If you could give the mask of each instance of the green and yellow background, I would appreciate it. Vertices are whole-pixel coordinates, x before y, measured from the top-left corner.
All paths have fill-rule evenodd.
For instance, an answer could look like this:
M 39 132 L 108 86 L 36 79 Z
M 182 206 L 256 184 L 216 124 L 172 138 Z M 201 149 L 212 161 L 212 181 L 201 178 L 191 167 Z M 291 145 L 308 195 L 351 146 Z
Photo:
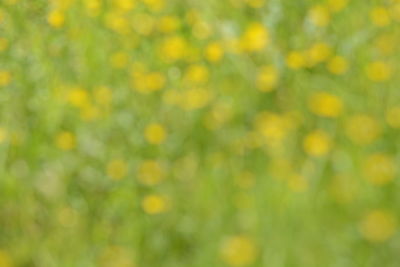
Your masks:
M 399 179 L 400 153 L 400 0 L 377 0 L 0 0 L 0 267 L 360 267 L 395 267 L 400 265 L 400 184 Z

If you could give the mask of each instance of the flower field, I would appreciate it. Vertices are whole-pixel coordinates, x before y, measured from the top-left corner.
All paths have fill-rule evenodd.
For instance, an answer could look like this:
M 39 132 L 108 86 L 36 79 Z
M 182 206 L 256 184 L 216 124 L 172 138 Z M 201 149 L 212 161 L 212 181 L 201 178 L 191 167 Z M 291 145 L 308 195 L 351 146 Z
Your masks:
M 0 267 L 398 267 L 400 256 L 400 92 L 400 1 L 395 0 L 0 0 Z

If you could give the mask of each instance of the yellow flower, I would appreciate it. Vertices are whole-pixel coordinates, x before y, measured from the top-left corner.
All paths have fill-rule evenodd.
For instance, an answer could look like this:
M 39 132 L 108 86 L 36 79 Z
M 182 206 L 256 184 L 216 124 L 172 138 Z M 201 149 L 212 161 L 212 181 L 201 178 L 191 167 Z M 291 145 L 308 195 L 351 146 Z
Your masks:
M 315 25 L 319 27 L 324 27 L 328 25 L 330 21 L 330 13 L 328 9 L 325 6 L 321 5 L 316 5 L 310 9 L 309 14 L 310 21 Z
M 327 67 L 330 72 L 334 74 L 339 75 L 344 74 L 348 69 L 348 63 L 346 59 L 344 57 L 340 56 L 333 56 L 327 63 Z
M 222 58 L 224 54 L 224 52 L 222 46 L 219 42 L 213 42 L 208 44 L 205 50 L 205 56 L 207 60 L 213 63 L 219 62 Z
M 304 149 L 307 154 L 311 156 L 318 157 L 324 156 L 330 152 L 332 146 L 332 142 L 331 139 L 327 133 L 321 130 L 315 130 L 307 135 L 304 139 L 303 144 Z
M 3 87 L 9 85 L 11 81 L 11 75 L 9 71 L 1 70 L 0 71 L 0 87 Z
M 200 89 L 189 89 L 184 91 L 182 96 L 180 100 L 180 107 L 186 110 L 194 110 L 202 108 L 206 106 L 211 100 L 213 96 L 212 92 L 210 90 L 204 89 L 198 88 Z
M 69 103 L 74 106 L 79 108 L 83 108 L 89 104 L 89 96 L 88 92 L 84 89 L 77 87 L 69 90 L 67 98 Z
M 113 0 L 113 3 L 115 7 L 123 11 L 129 11 L 133 9 L 136 5 L 136 0 Z
M 6 129 L 2 127 L 0 127 L 0 144 L 4 142 L 7 138 L 8 134 Z
M 248 5 L 253 8 L 260 8 L 264 6 L 266 1 L 267 0 L 245 0 Z
M 258 73 L 256 81 L 256 85 L 259 90 L 263 92 L 269 92 L 275 89 L 278 82 L 279 76 L 279 74 L 275 66 L 271 65 L 266 65 L 268 66 L 263 66 Z
M 345 126 L 345 131 L 348 137 L 355 143 L 359 145 L 367 145 L 371 143 L 376 140 L 379 136 L 381 132 L 381 128 L 377 121 L 373 118 L 367 115 L 359 114 L 361 115 L 354 115 L 347 119 Z
M 294 69 L 300 69 L 306 66 L 306 58 L 302 52 L 297 51 L 293 51 L 289 53 L 286 58 L 286 63 L 289 68 Z
M 391 21 L 390 14 L 388 9 L 384 7 L 374 7 L 370 13 L 370 17 L 373 24 L 377 26 L 382 27 L 389 25 Z
M 198 84 L 203 84 L 207 82 L 209 78 L 209 72 L 207 68 L 203 65 L 192 65 L 187 68 L 185 75 L 185 80 L 191 83 Z
M 163 16 L 165 17 L 161 17 L 158 24 L 158 28 L 161 32 L 166 33 L 171 33 L 179 29 L 179 28 L 181 24 L 180 19 L 175 16 Z
M 164 143 L 167 135 L 165 129 L 161 124 L 155 123 L 148 125 L 145 130 L 145 137 L 148 143 L 149 142 L 151 144 L 158 145 Z
M 129 56 L 127 53 L 123 52 L 118 52 L 111 55 L 110 60 L 111 66 L 117 69 L 121 69 L 126 67 L 128 65 L 129 61 Z
M 180 36 L 171 36 L 166 39 L 161 43 L 160 50 L 160 56 L 166 61 L 171 63 L 178 60 L 182 59 L 184 57 L 188 50 L 186 41 Z
M 386 113 L 386 121 L 389 125 L 390 126 L 394 128 L 400 128 L 400 106 L 396 106 L 388 109 Z
M 221 253 L 221 257 L 224 262 L 230 266 L 237 267 L 250 265 L 254 263 L 258 255 L 258 250 L 253 240 L 245 235 L 239 235 L 237 236 L 233 236 L 226 239 L 222 244 L 220 252 Z
M 343 108 L 343 104 L 341 99 L 338 97 L 334 95 L 324 92 L 319 92 L 312 94 L 310 98 L 309 97 L 308 105 L 309 109 L 315 114 L 322 117 L 331 118 L 335 118 L 339 116 L 342 112 Z
M 8 48 L 9 44 L 8 40 L 4 38 L 1 38 L 0 36 L 0 52 L 2 52 L 6 50 Z
M 70 132 L 65 131 L 60 133 L 59 133 L 57 137 L 56 138 L 56 143 L 57 147 L 61 149 L 66 151 L 71 150 L 74 148 L 75 148 L 76 144 L 75 136 Z
M 138 168 L 137 179 L 143 184 L 149 186 L 153 186 L 159 184 L 164 178 L 164 172 L 161 166 L 157 161 L 153 160 L 148 160 L 141 162 L 141 163 Z
M 388 155 L 381 153 L 377 153 L 369 156 L 365 161 L 363 166 L 363 170 L 365 178 L 370 182 L 375 185 L 383 185 L 388 183 L 394 179 L 396 170 L 396 165 L 393 158 Z
M 257 132 L 263 137 L 263 141 L 268 145 L 273 146 L 280 145 L 285 138 L 288 134 L 290 129 L 290 124 L 291 122 L 287 120 L 284 116 L 266 111 L 257 115 L 255 119 L 255 127 Z
M 266 27 L 260 23 L 256 22 L 254 22 L 248 26 L 241 38 L 240 43 L 241 43 L 241 47 L 243 51 L 250 52 L 256 52 L 261 51 L 265 48 L 269 41 L 269 35 L 268 31 Z
M 349 0 L 328 0 L 328 8 L 333 12 L 338 12 L 344 9 L 348 4 Z
M 151 194 L 146 196 L 145 196 L 143 200 L 142 201 L 142 207 L 144 211 L 148 214 L 153 215 L 162 213 L 166 212 L 169 208 L 169 206 L 167 198 L 163 196 L 156 194 Z
M 386 63 L 382 61 L 376 61 L 371 63 L 366 66 L 365 71 L 367 75 L 368 78 L 373 81 L 378 82 L 386 81 L 390 79 L 392 75 L 392 70 L 391 66 Z
M 116 159 L 111 161 L 107 164 L 107 175 L 110 177 L 115 180 L 119 180 L 123 178 L 127 175 L 128 169 L 128 165 L 125 160 L 120 159 Z
M 160 11 L 164 8 L 165 4 L 165 0 L 143 0 L 144 3 L 149 7 L 151 11 L 155 12 L 159 12 Z
M 325 61 L 328 59 L 332 52 L 332 51 L 331 47 L 327 44 L 322 42 L 314 44 L 307 52 L 308 59 L 307 57 L 308 63 L 311 67 L 312 66 Z
M 0 267 L 10 267 L 14 266 L 14 265 L 10 256 L 8 252 L 4 250 L 0 249 Z
M 364 238 L 371 242 L 375 243 L 379 243 L 384 242 L 391 238 L 397 230 L 397 225 L 395 216 L 389 211 L 385 210 L 373 210 L 366 214 L 366 215 L 360 224 L 360 231 Z
M 65 17 L 63 13 L 64 12 L 62 12 L 58 10 L 52 10 L 48 15 L 47 20 L 49 24 L 55 28 L 59 28 L 62 27 L 65 21 Z

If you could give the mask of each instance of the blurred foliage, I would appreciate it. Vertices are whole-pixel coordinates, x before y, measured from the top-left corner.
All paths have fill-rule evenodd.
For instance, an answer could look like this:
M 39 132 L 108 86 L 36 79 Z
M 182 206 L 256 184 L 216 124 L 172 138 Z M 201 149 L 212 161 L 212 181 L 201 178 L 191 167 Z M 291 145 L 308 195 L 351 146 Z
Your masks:
M 400 207 L 399 183 L 400 141 L 399 42 L 400 0 L 218 0 L 0 0 L 0 267 L 20 266 L 25 267 L 139 267 L 272 266 L 276 267 L 319 266 L 345 267 L 362 266 L 398 267 L 400 259 L 398 224 Z

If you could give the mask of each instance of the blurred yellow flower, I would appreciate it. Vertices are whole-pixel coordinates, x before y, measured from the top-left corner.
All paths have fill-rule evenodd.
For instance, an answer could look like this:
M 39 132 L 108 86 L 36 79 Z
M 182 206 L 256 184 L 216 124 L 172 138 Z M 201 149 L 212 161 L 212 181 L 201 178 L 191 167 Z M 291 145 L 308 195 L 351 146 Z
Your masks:
M 74 106 L 79 108 L 83 108 L 89 104 L 89 95 L 87 91 L 87 90 L 77 87 L 75 88 L 73 88 L 68 91 L 67 99 L 70 104 Z
M 236 236 L 232 236 L 223 241 L 220 252 L 223 261 L 230 266 L 238 267 L 250 265 L 254 263 L 258 255 L 258 250 L 256 245 L 254 241 L 250 237 L 243 235 L 238 235 Z
M 76 147 L 76 140 L 74 135 L 73 134 L 73 133 L 66 131 L 59 133 L 56 138 L 56 143 L 57 147 L 61 149 L 66 151 L 71 150 Z
M 246 52 L 256 52 L 261 51 L 265 48 L 269 41 L 269 34 L 267 28 L 262 24 L 258 22 L 254 22 L 248 26 L 241 38 L 240 41 L 241 48 Z
M 332 146 L 332 142 L 330 136 L 325 132 L 321 130 L 315 130 L 307 135 L 304 139 L 303 144 L 304 150 L 308 155 L 318 157 L 324 156 L 330 151 Z
M 183 109 L 188 110 L 192 110 L 199 109 L 204 107 L 212 100 L 213 96 L 213 95 L 211 91 L 207 89 L 197 88 L 198 89 L 194 88 L 192 89 L 188 89 L 184 91 L 180 99 L 180 105 Z
M 392 67 L 385 62 L 381 61 L 376 61 L 371 63 L 366 66 L 365 71 L 367 75 L 368 78 L 373 81 L 378 82 L 386 81 L 390 79 L 392 75 Z
M 185 80 L 191 83 L 196 84 L 203 84 L 207 82 L 209 78 L 209 72 L 206 66 L 198 64 L 194 64 L 196 65 L 190 65 L 187 69 L 185 75 Z
M 7 139 L 8 133 L 6 129 L 2 127 L 0 127 L 0 144 L 2 143 Z
M 161 195 L 155 194 L 152 194 L 145 196 L 142 201 L 142 207 L 145 212 L 151 215 L 159 214 L 162 213 L 166 212 L 168 210 L 169 206 L 167 198 Z
M 307 61 L 305 56 L 302 52 L 298 51 L 293 51 L 289 53 L 286 58 L 286 63 L 289 68 L 297 70 L 298 69 L 300 69 L 306 66 Z
M 11 81 L 11 73 L 9 71 L 1 70 L 0 71 L 0 87 L 3 87 L 9 85 Z
M 317 92 L 312 94 L 308 101 L 308 106 L 310 110 L 311 111 L 315 114 L 322 117 L 331 118 L 335 118 L 339 116 L 342 112 L 343 110 L 343 105 L 342 100 L 338 97 L 332 94 L 325 92 Z
M 368 156 L 365 160 L 363 165 L 363 169 L 364 177 L 371 183 L 375 185 L 382 185 L 386 184 L 390 182 L 394 179 L 396 172 L 396 165 L 394 159 L 390 156 L 386 154 L 380 153 L 376 153 Z
M 127 162 L 121 159 L 114 159 L 107 164 L 107 175 L 111 178 L 115 180 L 119 180 L 123 178 L 127 175 L 128 170 L 128 166 Z
M 348 4 L 349 0 L 328 0 L 328 2 L 327 2 L 329 10 L 331 10 L 333 12 L 338 12 L 344 9 Z
M 8 252 L 2 249 L 0 249 L 0 267 L 13 267 L 14 265 L 10 256 Z
M 271 65 L 267 65 L 262 67 L 261 67 L 257 75 L 256 81 L 256 85 L 259 90 L 263 92 L 269 92 L 275 89 L 279 79 L 279 74 L 275 66 Z
M 393 236 L 397 229 L 397 224 L 395 216 L 390 211 L 384 210 L 373 210 L 367 213 L 360 224 L 360 231 L 364 238 L 371 242 L 378 243 L 385 242 Z
M 345 131 L 350 140 L 359 145 L 367 145 L 371 143 L 376 140 L 379 136 L 381 132 L 381 127 L 377 121 L 373 117 L 362 114 L 354 115 L 348 118 L 345 124 Z
M 151 144 L 158 145 L 164 143 L 167 136 L 166 130 L 165 129 L 161 124 L 157 123 L 153 123 L 146 126 L 145 133 L 144 132 L 146 140 L 146 141 Z
M 213 63 L 219 62 L 222 58 L 224 54 L 224 51 L 221 44 L 218 42 L 212 42 L 208 44 L 205 50 L 205 58 L 209 61 Z
M 123 11 L 129 11 L 133 9 L 136 5 L 136 0 L 113 0 L 113 5 L 117 8 Z
M 377 26 L 382 27 L 389 25 L 391 21 L 390 14 L 389 10 L 387 8 L 383 7 L 376 7 L 372 9 L 370 13 L 370 17 L 373 24 Z
M 52 10 L 48 15 L 47 20 L 49 24 L 55 28 L 59 28 L 62 27 L 65 21 L 65 17 L 62 11 L 58 10 Z
M 137 177 L 139 182 L 145 185 L 149 186 L 153 186 L 159 184 L 164 178 L 164 171 L 160 163 L 154 160 L 146 160 L 142 162 L 141 162 L 139 166 L 138 167 Z
M 394 128 L 400 128 L 400 106 L 390 107 L 386 112 L 386 116 L 385 116 L 387 124 L 390 126 Z
M 0 52 L 1 52 L 5 51 L 8 47 L 9 45 L 9 41 L 7 39 L 0 37 Z
M 175 16 L 164 16 L 159 19 L 158 26 L 159 31 L 160 31 L 163 33 L 171 33 L 179 29 L 181 23 L 179 18 Z
M 112 54 L 110 58 L 110 60 L 111 66 L 117 69 L 121 69 L 126 67 L 128 65 L 129 61 L 129 56 L 127 53 L 123 52 L 117 52 L 113 54 Z
M 104 267 L 134 267 L 136 266 L 132 258 L 132 252 L 127 249 L 123 247 L 112 245 L 114 246 L 110 246 L 103 250 L 99 258 L 99 265 L 97 266 Z
M 105 105 L 105 106 L 110 104 L 112 100 L 112 92 L 108 87 L 102 86 L 97 88 L 96 88 L 94 92 L 94 97 L 97 103 L 101 105 Z
M 186 55 L 187 51 L 188 50 L 186 41 L 181 36 L 175 35 L 177 36 L 171 36 L 167 38 L 161 43 L 160 48 L 160 54 L 161 58 L 168 62 L 173 62 L 181 59 Z
M 344 73 L 348 70 L 348 62 L 344 57 L 340 56 L 333 56 L 327 63 L 327 67 L 330 72 L 337 75 L 340 75 Z
M 165 5 L 165 0 L 142 0 L 149 8 L 150 10 L 154 12 L 158 12 L 162 10 L 164 10 L 163 9 Z
M 325 61 L 329 58 L 332 53 L 332 49 L 329 44 L 322 42 L 321 42 L 314 44 L 307 52 L 307 63 L 311 66 L 313 66 L 320 63 Z
M 310 9 L 309 14 L 310 21 L 315 25 L 319 27 L 324 27 L 328 25 L 330 21 L 330 14 L 329 10 L 326 6 L 322 5 L 316 5 Z

